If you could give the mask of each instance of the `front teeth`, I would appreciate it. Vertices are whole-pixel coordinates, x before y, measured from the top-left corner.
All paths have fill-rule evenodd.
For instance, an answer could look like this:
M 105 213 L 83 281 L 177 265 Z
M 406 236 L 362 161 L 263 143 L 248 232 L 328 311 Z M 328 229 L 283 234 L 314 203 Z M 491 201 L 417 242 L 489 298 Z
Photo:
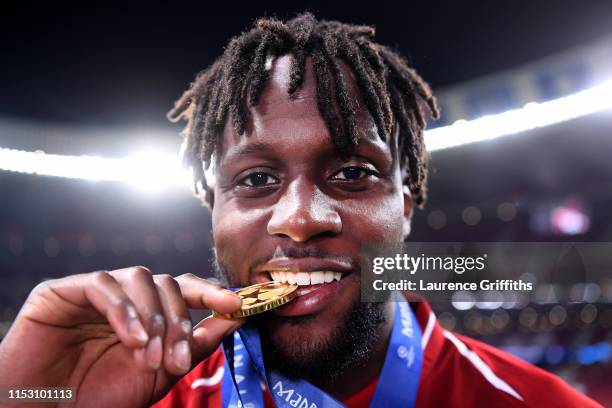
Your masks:
M 310 274 L 306 272 L 299 272 L 298 271 L 296 280 L 298 285 L 301 286 L 305 286 L 309 285 L 311 280 L 310 278 Z
M 290 272 L 286 272 L 286 278 L 287 280 L 282 282 L 287 282 L 290 284 L 295 284 L 297 281 L 297 274 L 295 273 Z M 276 278 L 274 275 L 272 276 L 273 280 L 278 281 L 279 279 L 278 273 L 277 275 L 275 272 Z
M 328 271 L 300 272 L 279 271 L 269 272 L 274 281 L 282 282 L 286 282 L 290 284 L 297 284 L 300 286 L 316 285 L 317 284 L 329 283 L 335 280 L 339 281 L 342 275 L 340 272 Z
M 334 279 L 334 272 L 330 271 L 325 271 L 324 274 L 324 281 L 325 283 L 329 283 L 333 281 Z
M 315 271 L 317 272 L 312 272 L 310 275 L 310 284 L 312 285 L 319 284 L 323 284 L 325 281 L 325 272 L 319 271 Z

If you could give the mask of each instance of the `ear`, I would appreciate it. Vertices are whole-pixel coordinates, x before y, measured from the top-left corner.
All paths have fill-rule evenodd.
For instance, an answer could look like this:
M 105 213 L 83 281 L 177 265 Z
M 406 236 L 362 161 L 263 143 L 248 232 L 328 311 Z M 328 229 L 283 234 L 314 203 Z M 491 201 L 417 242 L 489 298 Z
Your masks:
M 414 206 L 412 196 L 409 188 L 407 184 L 403 184 L 402 188 L 403 192 L 404 211 L 403 224 L 403 241 L 406 241 L 411 231 L 411 224 Z

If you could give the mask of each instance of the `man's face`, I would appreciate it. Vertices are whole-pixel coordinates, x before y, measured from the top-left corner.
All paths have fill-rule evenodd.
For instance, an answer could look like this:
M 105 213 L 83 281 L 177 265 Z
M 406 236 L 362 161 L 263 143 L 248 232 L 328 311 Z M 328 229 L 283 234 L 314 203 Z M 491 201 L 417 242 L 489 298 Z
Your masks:
M 361 140 L 347 157 L 341 157 L 318 110 L 312 66 L 308 61 L 304 86 L 293 99 L 287 93 L 291 56 L 282 56 L 274 61 L 266 87 L 257 106 L 250 108 L 250 121 L 246 135 L 239 136 L 226 124 L 215 164 L 214 205 L 212 209 L 213 234 L 217 263 L 231 286 L 242 286 L 277 279 L 297 280 L 302 295 L 288 304 L 265 315 L 265 327 L 276 348 L 286 356 L 305 359 L 316 359 L 322 350 L 337 341 L 350 316 L 359 305 L 360 287 L 360 248 L 363 242 L 401 242 L 405 231 L 404 223 L 411 215 L 410 197 L 404 195 L 394 138 L 388 142 L 381 141 L 374 122 L 359 94 L 353 74 L 345 64 L 342 68 L 357 107 Z M 322 284 L 306 285 L 313 277 L 315 282 L 334 280 Z

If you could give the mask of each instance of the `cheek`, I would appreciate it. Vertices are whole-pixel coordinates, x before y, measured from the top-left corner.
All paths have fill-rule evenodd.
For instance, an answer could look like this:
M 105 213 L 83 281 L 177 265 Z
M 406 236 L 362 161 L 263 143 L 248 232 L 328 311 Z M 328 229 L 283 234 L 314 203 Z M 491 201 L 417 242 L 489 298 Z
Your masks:
M 218 261 L 230 270 L 233 276 L 244 282 L 248 277 L 248 262 L 257 243 L 265 232 L 265 210 L 256 209 L 247 211 L 237 209 L 229 202 L 216 202 L 212 212 L 212 227 L 215 250 Z
M 358 237 L 364 242 L 398 242 L 402 241 L 403 233 L 403 196 L 399 194 L 392 194 L 377 199 L 357 201 L 353 203 L 345 214 L 344 221 L 346 232 L 353 236 Z

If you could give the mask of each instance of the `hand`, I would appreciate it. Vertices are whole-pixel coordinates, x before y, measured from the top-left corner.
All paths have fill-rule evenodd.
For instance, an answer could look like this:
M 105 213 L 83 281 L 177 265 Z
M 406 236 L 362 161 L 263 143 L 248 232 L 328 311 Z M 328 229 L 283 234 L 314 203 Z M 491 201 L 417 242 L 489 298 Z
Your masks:
M 190 274 L 174 278 L 169 275 L 153 275 L 147 268 L 133 267 L 125 269 L 74 275 L 41 283 L 30 294 L 12 326 L 0 345 L 0 387 L 74 387 L 76 394 L 76 405 L 119 408 L 147 406 L 162 398 L 178 379 L 214 351 L 225 336 L 236 330 L 245 320 L 234 321 L 210 317 L 203 320 L 193 327 L 187 308 L 213 309 L 222 313 L 230 313 L 241 308 L 241 299 L 226 289 Z

